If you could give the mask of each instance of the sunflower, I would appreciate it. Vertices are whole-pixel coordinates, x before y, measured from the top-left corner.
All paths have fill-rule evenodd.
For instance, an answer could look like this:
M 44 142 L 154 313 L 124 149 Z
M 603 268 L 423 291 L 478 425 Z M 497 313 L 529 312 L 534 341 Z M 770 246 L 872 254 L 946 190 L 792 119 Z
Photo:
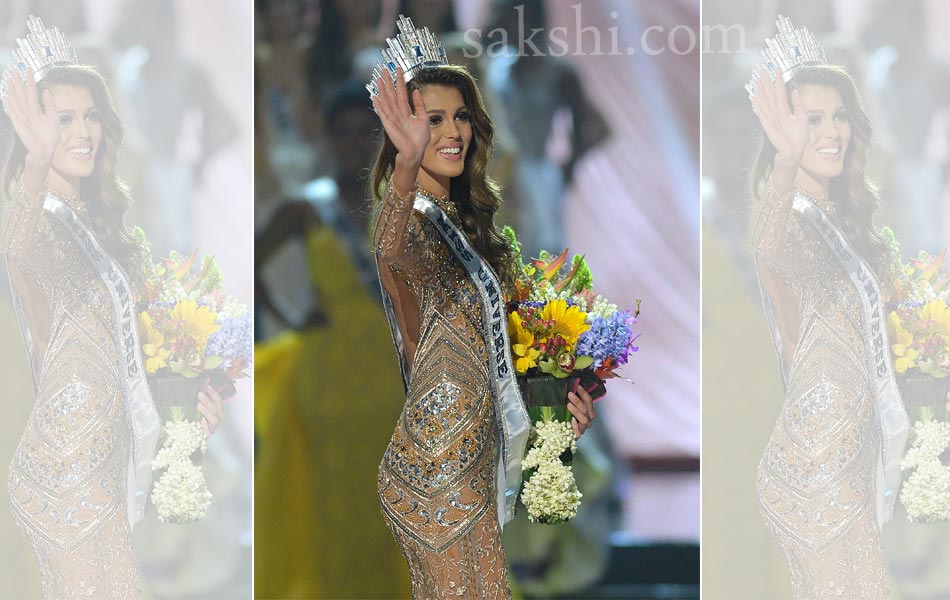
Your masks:
M 202 352 L 209 337 L 221 327 L 216 321 L 217 315 L 208 306 L 198 306 L 194 300 L 184 300 L 176 304 L 171 314 L 171 318 L 182 323 L 182 335 L 191 337 L 195 341 L 197 351 Z
M 568 306 L 566 301 L 561 299 L 548 302 L 543 309 L 541 318 L 546 321 L 555 321 L 550 334 L 552 338 L 559 333 L 565 339 L 567 350 L 572 349 L 581 335 L 590 329 L 590 325 L 586 323 L 587 315 L 576 306 Z
M 950 308 L 941 300 L 929 300 L 922 309 L 920 314 L 921 318 L 924 322 L 932 321 L 934 331 L 939 334 L 945 339 L 950 339 Z
M 534 342 L 534 335 L 524 329 L 520 316 L 516 310 L 509 315 L 509 334 L 513 341 L 512 346 L 512 351 L 515 356 L 515 369 L 517 374 L 525 374 L 529 368 L 537 367 L 537 360 L 540 354 L 539 350 L 533 348 Z
M 154 328 L 151 318 L 147 312 L 142 312 L 139 316 L 139 328 L 142 333 L 145 340 L 142 347 L 146 358 L 145 368 L 147 373 L 154 373 L 158 370 L 168 366 L 167 361 L 170 355 L 170 351 L 162 347 L 164 343 L 164 335 L 159 331 Z
M 888 316 L 888 325 L 889 333 L 894 343 L 891 346 L 892 352 L 896 358 L 895 363 L 895 372 L 899 374 L 905 373 L 907 369 L 916 367 L 915 359 L 919 356 L 919 351 L 911 347 L 913 340 L 912 334 L 904 328 L 897 313 L 893 310 Z

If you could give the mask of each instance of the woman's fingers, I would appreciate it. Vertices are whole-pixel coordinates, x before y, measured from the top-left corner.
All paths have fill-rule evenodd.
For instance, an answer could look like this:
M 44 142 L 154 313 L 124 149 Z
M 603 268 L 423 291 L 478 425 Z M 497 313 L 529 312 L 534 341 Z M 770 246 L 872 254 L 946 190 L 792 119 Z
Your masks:
M 752 98 L 753 109 L 760 120 L 768 119 L 771 112 L 769 103 L 767 97 L 769 91 L 766 86 L 760 73 L 756 70 L 756 76 L 754 81 L 754 85 L 757 93 Z
M 385 79 L 381 77 L 377 79 L 377 86 L 379 90 L 379 94 L 375 99 L 378 113 L 382 118 L 383 116 L 390 117 L 391 115 L 391 108 L 389 103 L 387 100 L 389 92 Z
M 770 119 L 775 119 L 782 114 L 778 99 L 778 94 L 775 75 L 764 68 L 760 68 L 760 89 L 764 90 L 763 97 L 767 115 Z
M 220 422 L 220 416 L 214 406 L 212 401 L 203 392 L 199 392 L 198 396 L 199 400 L 198 409 L 215 429 Z
M 568 393 L 568 402 L 567 407 L 572 416 L 572 428 L 575 434 L 575 438 L 579 438 L 591 425 L 596 416 L 596 412 L 593 405 L 593 400 L 583 387 L 577 386 L 576 391 Z
M 207 439 L 216 429 L 219 423 L 217 416 L 205 405 L 200 402 L 197 406 L 198 411 L 202 414 L 203 418 L 202 421 L 206 436 Z M 199 392 L 199 400 L 203 394 Z
M 25 74 L 15 70 L 17 76 L 16 97 L 21 113 L 26 117 L 30 117 L 33 111 L 31 109 L 28 98 L 28 87 L 31 80 L 28 81 Z
M 55 116 L 57 111 L 55 103 L 52 98 L 51 92 L 48 89 L 43 91 L 42 95 L 43 113 L 48 116 Z M 34 95 L 35 98 L 35 92 Z
M 578 386 L 575 392 L 580 398 L 587 413 L 592 421 L 596 418 L 596 412 L 593 399 L 586 390 L 582 386 Z
M 43 114 L 41 105 L 37 95 L 37 88 L 32 69 L 27 68 L 24 79 L 25 98 L 29 112 L 32 117 L 38 118 Z M 44 101 L 47 94 L 47 91 L 44 91 Z M 55 111 L 47 114 L 55 114 Z
M 383 85 L 381 90 L 381 94 L 383 101 L 386 106 L 388 113 L 394 117 L 399 114 L 395 88 L 392 76 L 388 69 L 383 69 Z
M 29 147 L 32 136 L 32 132 L 29 126 L 29 122 L 23 113 L 22 108 L 18 102 L 14 92 L 12 92 L 4 98 L 3 103 L 4 109 L 10 119 L 16 133 L 25 146 Z
M 4 99 L 6 109 L 8 114 L 14 114 L 18 116 L 22 122 L 23 118 L 20 96 L 21 96 L 22 84 L 18 76 L 15 72 L 10 72 L 7 76 L 6 80 L 7 86 L 7 94 Z
M 583 401 L 575 394 L 572 392 L 568 394 L 569 401 L 568 408 L 571 413 L 578 421 L 582 425 L 586 428 L 591 422 L 591 417 L 587 409 L 583 404 Z
M 415 111 L 415 115 L 417 118 L 424 119 L 426 118 L 426 108 L 420 90 L 416 89 L 413 92 L 413 104 Z
M 789 101 L 786 89 L 784 83 L 784 78 L 782 68 L 776 65 L 775 70 L 775 93 L 777 114 L 786 116 L 790 114 Z
M 780 120 L 784 115 L 788 113 L 787 102 L 785 95 L 784 84 L 781 83 L 781 70 L 769 72 L 767 75 L 769 93 L 768 98 L 773 119 Z
M 15 127 L 16 126 L 17 118 L 18 117 L 15 104 L 11 95 L 9 93 L 0 98 L 0 103 L 2 103 L 3 109 L 5 113 L 9 116 Z
M 224 418 L 223 399 L 208 381 L 198 393 L 198 400 L 197 409 L 203 415 L 202 425 L 206 438 L 210 437 L 213 432 L 220 426 Z
M 792 91 L 791 95 L 793 110 L 792 114 L 797 117 L 804 115 L 805 110 L 804 107 L 799 90 L 796 89 Z
M 759 68 L 758 73 L 757 88 L 762 98 L 762 104 L 766 115 L 770 118 L 775 114 L 775 92 L 772 79 L 768 73 L 764 68 Z
M 203 390 L 199 392 L 199 399 L 215 416 L 217 420 L 216 424 L 221 422 L 224 416 L 223 399 L 208 381 L 204 386 Z
M 396 71 L 397 78 L 395 87 L 398 110 L 398 114 L 403 118 L 410 118 L 413 114 L 410 108 L 404 76 L 403 70 L 400 66 Z

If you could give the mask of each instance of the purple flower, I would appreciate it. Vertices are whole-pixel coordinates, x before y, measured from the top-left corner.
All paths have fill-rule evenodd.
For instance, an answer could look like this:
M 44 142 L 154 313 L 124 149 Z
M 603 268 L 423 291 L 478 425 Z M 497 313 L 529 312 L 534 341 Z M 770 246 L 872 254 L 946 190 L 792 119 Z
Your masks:
M 252 355 L 252 343 L 253 338 L 252 329 L 252 318 L 246 313 L 238 317 L 225 318 L 221 322 L 220 328 L 209 337 L 206 347 L 206 354 L 210 356 L 220 356 L 224 358 L 226 365 L 230 365 L 238 358 L 244 359 L 249 365 Z
M 581 335 L 576 346 L 576 355 L 581 356 L 591 356 L 594 360 L 594 367 L 600 367 L 607 359 L 612 358 L 618 366 L 627 363 L 629 353 L 638 351 L 638 347 L 632 345 L 639 335 L 633 336 L 632 326 L 638 321 L 628 311 L 618 311 L 606 318 L 598 316 L 591 323 L 590 329 Z

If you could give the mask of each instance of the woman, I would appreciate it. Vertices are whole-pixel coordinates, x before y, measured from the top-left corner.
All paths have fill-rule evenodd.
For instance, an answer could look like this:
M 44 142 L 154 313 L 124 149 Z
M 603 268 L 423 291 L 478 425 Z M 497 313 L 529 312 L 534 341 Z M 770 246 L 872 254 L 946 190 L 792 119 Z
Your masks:
M 496 187 L 486 174 L 494 130 L 474 81 L 463 67 L 445 65 L 443 60 L 416 64 L 408 86 L 402 68 L 395 68 L 396 85 L 387 68 L 372 83 L 373 105 L 386 131 L 370 184 L 379 204 L 374 233 L 380 279 L 394 340 L 400 355 L 408 397 L 379 470 L 379 496 L 385 518 L 408 564 L 415 598 L 509 598 L 508 573 L 500 536 L 501 525 L 510 518 L 520 476 L 520 458 L 529 423 L 514 381 L 501 294 L 511 283 L 513 268 L 511 249 L 492 222 L 501 201 Z M 581 435 L 595 415 L 589 395 L 569 395 L 575 436 Z M 427 39 L 428 31 L 413 32 L 408 39 Z M 399 23 L 405 36 L 412 23 Z
M 46 30 L 39 19 L 31 19 L 29 42 L 40 51 L 4 73 L 2 105 L 13 125 L 17 138 L 6 165 L 4 189 L 8 198 L 2 240 L 18 318 L 31 361 L 36 395 L 33 410 L 10 466 L 8 484 L 14 515 L 39 564 L 44 598 L 127 598 L 139 596 L 136 567 L 131 544 L 131 525 L 142 516 L 150 482 L 151 462 L 160 423 L 147 389 L 137 335 L 134 285 L 142 272 L 141 253 L 122 221 L 130 200 L 115 171 L 123 130 L 105 85 L 95 69 L 76 64 L 75 54 L 58 30 Z M 207 384 L 198 397 L 206 437 L 217 427 L 222 414 L 221 397 Z M 58 38 L 65 44 L 47 53 L 46 40 Z M 41 66 L 35 74 L 29 64 Z
M 880 526 L 890 515 L 900 477 L 899 465 L 908 423 L 893 380 L 883 318 L 879 280 L 887 275 L 889 250 L 871 220 L 879 198 L 865 173 L 872 131 L 853 81 L 844 69 L 823 64 L 823 54 L 806 31 L 793 32 L 790 23 L 780 17 L 781 42 L 793 52 L 786 56 L 768 56 L 768 66 L 758 68 L 749 87 L 753 107 L 766 137 L 752 173 L 753 192 L 758 199 L 753 238 L 757 269 L 767 315 L 781 363 L 786 392 L 782 411 L 758 469 L 757 490 L 763 514 L 788 563 L 793 597 L 889 598 L 881 543 Z

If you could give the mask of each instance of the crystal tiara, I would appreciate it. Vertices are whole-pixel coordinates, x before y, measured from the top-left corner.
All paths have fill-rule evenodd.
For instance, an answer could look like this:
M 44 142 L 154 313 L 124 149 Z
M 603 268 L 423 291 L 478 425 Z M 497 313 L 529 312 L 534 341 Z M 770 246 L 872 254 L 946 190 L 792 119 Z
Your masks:
M 813 33 L 803 27 L 795 31 L 790 20 L 780 14 L 776 22 L 778 33 L 774 38 L 765 39 L 766 48 L 762 50 L 762 62 L 757 68 L 764 67 L 774 80 L 776 66 L 781 67 L 783 74 L 783 83 L 790 81 L 802 67 L 821 65 L 826 65 L 827 61 L 824 50 Z M 754 72 L 752 79 L 745 87 L 751 97 L 757 95 L 754 82 L 756 76 Z
M 13 63 L 5 67 L 3 71 L 4 79 L 10 72 L 11 68 L 15 67 L 21 74 L 25 74 L 27 67 L 31 68 L 34 73 L 34 82 L 40 82 L 54 67 L 79 64 L 76 52 L 63 33 L 56 27 L 47 30 L 40 18 L 30 15 L 27 24 L 29 32 L 27 36 L 16 40 L 17 48 L 12 51 Z M 0 80 L 0 95 L 6 96 L 7 92 L 6 84 Z
M 372 96 L 377 97 L 379 92 L 376 82 L 376 77 L 381 77 L 383 68 L 388 70 L 395 85 L 397 66 L 403 69 L 406 84 L 425 67 L 449 64 L 446 54 L 442 44 L 435 35 L 430 32 L 428 28 L 415 29 L 410 18 L 400 15 L 397 23 L 400 33 L 393 38 L 387 39 L 388 48 L 382 50 L 383 61 L 378 63 L 374 69 L 371 81 L 365 86 Z

